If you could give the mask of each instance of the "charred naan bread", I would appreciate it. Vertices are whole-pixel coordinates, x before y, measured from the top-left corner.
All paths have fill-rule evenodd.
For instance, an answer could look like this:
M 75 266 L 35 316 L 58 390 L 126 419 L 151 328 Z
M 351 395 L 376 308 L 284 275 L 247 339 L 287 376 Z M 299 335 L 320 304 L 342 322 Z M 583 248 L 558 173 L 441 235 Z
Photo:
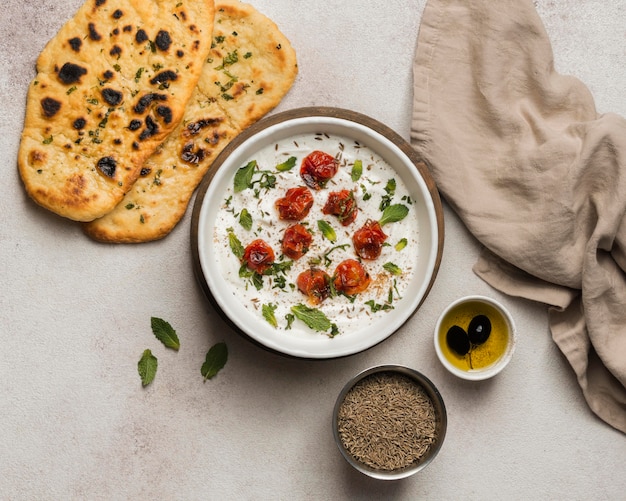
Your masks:
M 182 218 L 194 191 L 218 154 L 233 138 L 276 106 L 291 87 L 297 74 L 296 53 L 289 42 L 274 23 L 249 5 L 232 0 L 217 0 L 212 49 L 197 87 L 185 111 L 184 119 L 176 130 L 143 166 L 141 176 L 119 205 L 107 215 L 83 226 L 85 233 L 99 241 L 121 243 L 135 243 L 155 240 L 166 236 Z
M 196 85 L 210 49 L 215 6 L 213 0 L 87 0 L 72 19 L 68 21 L 45 47 L 37 60 L 37 74 L 29 88 L 24 128 L 18 156 L 19 171 L 28 194 L 40 205 L 62 216 L 79 221 L 89 221 L 107 214 L 117 205 L 139 176 L 143 164 L 181 120 L 184 109 Z

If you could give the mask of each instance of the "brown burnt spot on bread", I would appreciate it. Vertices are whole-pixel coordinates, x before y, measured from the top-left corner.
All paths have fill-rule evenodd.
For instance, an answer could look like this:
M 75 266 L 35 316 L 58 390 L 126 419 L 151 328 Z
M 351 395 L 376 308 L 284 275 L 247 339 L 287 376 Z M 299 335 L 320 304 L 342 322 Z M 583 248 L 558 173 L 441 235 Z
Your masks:
M 103 74 L 103 79 L 107 81 L 112 79 L 115 76 L 114 72 L 110 70 L 106 70 Z
M 113 12 L 112 17 L 115 19 L 120 19 L 124 14 L 122 10 L 121 9 L 117 9 Z
M 134 107 L 135 113 L 140 114 L 145 113 L 149 106 L 155 101 L 167 101 L 167 96 L 163 94 L 155 93 L 147 93 L 142 96 L 138 101 Z
M 78 37 L 74 37 L 70 39 L 69 38 L 68 42 L 71 48 L 74 52 L 79 52 L 81 48 L 82 44 L 82 40 Z
M 149 39 L 147 33 L 142 29 L 138 29 L 135 35 L 135 41 L 140 44 L 148 41 Z
M 70 62 L 66 62 L 61 68 L 58 72 L 58 77 L 61 82 L 68 85 L 70 84 L 79 83 L 82 76 L 88 73 L 85 68 Z
M 80 117 L 76 119 L 75 119 L 72 125 L 73 128 L 77 130 L 81 130 L 85 127 L 87 122 L 86 121 L 84 118 Z
M 150 80 L 150 83 L 154 85 L 160 85 L 165 84 L 170 81 L 174 81 L 178 79 L 177 73 L 171 70 L 167 70 L 159 73 Z
M 111 156 L 106 156 L 99 159 L 96 165 L 98 171 L 104 175 L 109 178 L 114 178 L 117 165 L 116 160 Z
M 159 132 L 159 127 L 157 121 L 156 123 L 152 117 L 149 114 L 145 119 L 146 128 L 140 133 L 139 138 L 140 141 L 143 141 L 155 135 Z
M 118 45 L 116 44 L 110 49 L 109 54 L 112 56 L 120 56 L 122 52 L 122 48 Z
M 47 156 L 46 153 L 39 150 L 32 150 L 29 152 L 28 161 L 29 159 L 29 164 L 34 166 L 41 165 L 46 163 Z
M 167 106 L 161 105 L 156 108 L 156 111 L 159 116 L 163 118 L 163 121 L 167 124 L 171 123 L 173 118 L 172 109 Z
M 102 37 L 98 32 L 94 23 L 90 23 L 88 24 L 89 38 L 93 41 L 99 41 L 103 38 Z
M 96 7 L 99 7 L 105 4 L 106 2 L 106 0 L 95 0 L 95 3 Z
M 107 87 L 102 89 L 101 92 L 102 96 L 106 103 L 112 106 L 116 106 L 120 104 L 123 100 L 123 95 L 121 92 Z
M 155 44 L 158 49 L 162 51 L 167 51 L 171 47 L 172 41 L 170 34 L 164 30 L 160 30 L 157 34 L 155 40 Z
M 41 100 L 41 104 L 43 112 L 45 117 L 50 118 L 57 114 L 61 107 L 61 102 L 55 99 L 48 97 L 46 97 Z
M 199 164 L 205 157 L 206 153 L 204 149 L 199 147 L 195 147 L 194 141 L 190 141 L 184 145 L 181 151 L 180 156 L 181 160 L 187 163 L 192 164 Z
M 198 120 L 194 122 L 189 123 L 183 133 L 186 137 L 199 134 L 204 128 L 216 126 L 223 122 L 223 118 L 207 118 Z

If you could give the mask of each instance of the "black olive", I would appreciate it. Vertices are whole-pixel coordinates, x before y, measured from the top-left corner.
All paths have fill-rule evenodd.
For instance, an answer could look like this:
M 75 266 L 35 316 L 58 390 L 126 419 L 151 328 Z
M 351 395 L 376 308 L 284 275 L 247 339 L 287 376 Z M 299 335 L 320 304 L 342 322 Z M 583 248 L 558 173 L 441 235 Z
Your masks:
M 478 345 L 482 344 L 489 338 L 491 331 L 491 323 L 488 317 L 484 315 L 476 315 L 471 321 L 468 328 L 468 333 L 469 339 L 473 345 Z
M 450 349 L 459 355 L 463 356 L 467 354 L 470 350 L 470 342 L 467 334 L 464 329 L 454 324 L 447 332 L 446 340 L 448 345 Z

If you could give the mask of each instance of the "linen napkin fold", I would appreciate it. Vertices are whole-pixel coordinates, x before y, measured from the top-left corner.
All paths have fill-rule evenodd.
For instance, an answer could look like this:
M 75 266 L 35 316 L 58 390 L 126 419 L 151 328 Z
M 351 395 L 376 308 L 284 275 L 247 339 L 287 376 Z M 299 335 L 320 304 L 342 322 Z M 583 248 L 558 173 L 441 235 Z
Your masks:
M 626 434 L 626 120 L 614 114 L 598 114 L 590 91 L 577 79 L 555 73 L 550 40 L 531 0 L 429 0 L 423 13 L 414 63 L 414 93 L 411 142 L 429 165 L 442 195 L 485 249 L 473 271 L 493 287 L 505 293 L 545 303 L 549 308 L 549 321 L 552 337 L 571 365 L 591 410 L 612 426 Z

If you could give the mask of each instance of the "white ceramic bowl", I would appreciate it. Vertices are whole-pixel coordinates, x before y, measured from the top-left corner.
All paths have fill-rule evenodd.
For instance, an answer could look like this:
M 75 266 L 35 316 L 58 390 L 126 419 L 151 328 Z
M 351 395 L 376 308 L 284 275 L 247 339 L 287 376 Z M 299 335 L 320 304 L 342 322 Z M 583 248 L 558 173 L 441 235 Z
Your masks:
M 346 356 L 365 350 L 384 340 L 402 326 L 421 304 L 432 286 L 441 258 L 443 239 L 443 218 L 440 199 L 434 183 L 426 167 L 407 143 L 389 128 L 370 118 L 354 112 L 333 108 L 304 108 L 281 113 L 265 119 L 240 134 L 218 157 L 198 190 L 192 218 L 192 249 L 196 274 L 208 299 L 233 328 L 264 348 L 290 356 L 316 359 Z M 288 330 L 274 328 L 258 313 L 246 307 L 232 282 L 225 279 L 215 238 L 216 220 L 225 200 L 225 193 L 232 185 L 235 173 L 262 149 L 283 140 L 303 134 L 315 135 L 320 133 L 344 137 L 367 147 L 385 160 L 407 187 L 413 202 L 410 208 L 418 215 L 419 241 L 415 269 L 402 298 L 394 302 L 394 309 L 380 316 L 380 320 L 332 337 L 300 327 L 296 323 Z
M 510 312 L 499 302 L 486 296 L 474 295 L 461 298 L 450 304 L 441 314 L 436 324 L 434 335 L 434 343 L 437 356 L 446 369 L 453 374 L 463 379 L 476 381 L 490 378 L 501 372 L 508 364 L 512 358 L 516 344 L 516 327 Z M 453 326 L 461 327 L 465 331 L 469 330 L 469 321 L 477 315 L 485 315 L 490 319 L 492 326 L 492 331 L 489 339 L 478 347 L 481 351 L 473 352 L 475 362 L 479 367 L 470 368 L 466 366 L 470 354 L 462 357 L 451 350 L 446 339 L 448 330 Z M 481 359 L 485 366 L 480 366 Z

